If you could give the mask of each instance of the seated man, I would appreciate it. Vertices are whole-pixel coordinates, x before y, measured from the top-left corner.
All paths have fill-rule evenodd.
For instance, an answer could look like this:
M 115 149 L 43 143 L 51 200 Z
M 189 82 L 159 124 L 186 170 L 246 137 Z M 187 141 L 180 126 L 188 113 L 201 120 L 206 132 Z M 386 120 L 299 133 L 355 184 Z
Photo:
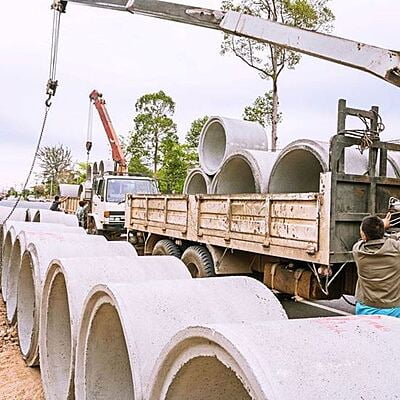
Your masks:
M 356 308 L 356 314 L 361 315 L 382 314 L 400 318 L 400 239 L 395 236 L 385 236 L 385 231 L 390 225 L 390 214 L 388 214 L 383 220 L 377 216 L 370 216 L 363 219 L 360 229 L 361 240 L 356 243 L 353 247 L 353 255 L 357 266 L 358 278 L 355 296 L 357 301 Z
M 68 197 L 65 197 L 61 199 L 60 198 L 59 196 L 55 196 L 54 199 L 54 200 L 51 205 L 50 208 L 51 211 L 61 211 L 60 206 L 60 205 L 68 199 Z

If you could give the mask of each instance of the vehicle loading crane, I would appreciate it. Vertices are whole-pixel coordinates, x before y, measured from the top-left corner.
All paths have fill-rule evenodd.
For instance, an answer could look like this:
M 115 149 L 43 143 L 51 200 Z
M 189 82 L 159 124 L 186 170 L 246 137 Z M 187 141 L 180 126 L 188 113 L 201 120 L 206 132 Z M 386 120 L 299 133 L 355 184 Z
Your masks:
M 103 97 L 103 95 L 96 90 L 93 90 L 89 96 L 91 102 L 97 110 L 105 131 L 112 150 L 112 158 L 116 165 L 116 170 L 117 174 L 121 175 L 125 175 L 128 171 L 127 166 L 127 162 L 117 135 L 113 126 L 109 115 L 106 107 L 106 103 Z M 87 139 L 86 147 L 89 152 L 92 144 L 90 135 Z

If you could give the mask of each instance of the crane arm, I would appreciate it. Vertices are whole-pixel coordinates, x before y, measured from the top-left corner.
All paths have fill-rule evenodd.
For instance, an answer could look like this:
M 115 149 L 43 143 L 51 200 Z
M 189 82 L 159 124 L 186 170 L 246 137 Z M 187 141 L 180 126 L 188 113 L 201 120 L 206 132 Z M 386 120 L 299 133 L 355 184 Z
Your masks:
M 217 10 L 208 9 L 155 0 L 68 0 L 71 2 L 139 14 L 218 30 L 235 35 L 273 44 L 309 55 L 370 73 L 396 86 L 400 86 L 400 52 L 386 49 L 334 36 L 282 24 L 258 17 L 231 11 L 224 12 Z
M 97 90 L 93 90 L 90 94 L 89 97 L 92 102 L 97 110 L 104 128 L 112 150 L 112 159 L 117 163 L 118 167 L 118 172 L 125 173 L 127 168 L 127 163 L 121 146 L 117 135 L 115 131 L 108 113 L 106 107 L 105 101 L 102 96 Z

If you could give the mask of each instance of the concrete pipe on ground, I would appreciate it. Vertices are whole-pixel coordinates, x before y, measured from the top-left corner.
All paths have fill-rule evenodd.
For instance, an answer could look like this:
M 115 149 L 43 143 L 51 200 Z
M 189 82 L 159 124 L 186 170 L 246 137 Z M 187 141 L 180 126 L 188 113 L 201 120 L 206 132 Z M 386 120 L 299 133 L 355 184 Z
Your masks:
M 39 333 L 40 305 L 42 297 L 42 286 L 48 266 L 53 259 L 61 256 L 64 258 L 81 254 L 80 258 L 99 256 L 111 256 L 115 255 L 134 258 L 137 254 L 133 246 L 126 242 L 105 242 L 101 240 L 92 240 L 96 237 L 88 237 L 88 239 L 77 241 L 68 241 L 60 250 L 50 246 L 47 239 L 37 238 L 28 244 L 21 261 L 18 284 L 17 314 L 18 326 L 18 333 L 21 353 L 27 365 L 30 366 L 38 365 L 39 361 Z
M 4 247 L 6 256 L 4 262 L 4 267 L 2 273 L 2 280 L 3 298 L 6 303 L 7 317 L 10 324 L 14 322 L 15 307 L 18 273 L 22 255 L 25 250 L 26 244 L 25 236 L 27 235 L 44 234 L 63 232 L 67 234 L 77 234 L 87 236 L 84 229 L 75 227 L 67 227 L 63 225 L 53 224 L 40 224 L 25 222 L 13 222 L 11 227 L 7 233 Z M 13 298 L 10 304 L 7 303 L 11 294 Z
M 206 123 L 201 132 L 199 142 L 199 159 L 200 165 L 206 174 L 213 175 L 220 169 L 225 159 L 231 154 L 236 151 L 244 149 L 261 150 L 268 150 L 268 145 L 267 134 L 263 127 L 258 123 L 216 116 L 212 116 Z
M 55 211 L 41 209 L 36 212 L 34 217 L 33 222 L 46 223 L 52 223 L 78 227 L 79 224 L 76 215 L 66 214 L 60 211 L 59 212 Z
M 75 184 L 60 184 L 59 186 L 60 196 L 63 197 L 78 197 L 79 195 L 79 185 Z
M 185 180 L 184 184 L 183 193 L 191 195 L 198 194 L 206 194 L 210 193 L 211 179 L 208 175 L 203 172 L 200 168 L 196 168 L 189 171 Z
M 400 392 L 400 383 L 398 369 L 400 358 L 397 342 L 400 332 L 400 319 L 383 316 L 353 316 L 334 318 L 306 319 L 249 324 L 223 324 L 189 328 L 177 334 L 164 349 L 152 374 L 152 390 L 148 400 L 169 400 L 186 398 L 189 393 L 191 400 L 217 399 L 224 400 L 268 400 L 272 399 L 289 400 L 294 398 L 311 400 L 328 399 L 395 399 Z
M 9 324 L 15 324 L 17 315 L 17 305 L 18 283 L 19 273 L 21 265 L 21 260 L 28 244 L 35 241 L 44 240 L 49 247 L 53 247 L 51 251 L 56 255 L 68 251 L 72 256 L 76 256 L 76 252 L 80 247 L 76 244 L 83 241 L 88 247 L 90 239 L 95 239 L 95 237 L 88 236 L 82 228 L 73 228 L 61 225 L 49 224 L 55 227 L 47 227 L 43 230 L 32 228 L 28 228 L 20 231 L 16 238 L 12 247 L 11 254 L 5 273 L 6 296 L 6 314 Z M 106 240 L 102 237 L 99 241 L 96 236 L 95 243 L 105 244 Z M 76 249 L 75 252 L 67 247 L 71 242 Z
M 291 143 L 284 148 L 279 155 L 272 169 L 269 182 L 268 189 L 268 193 L 288 193 L 319 192 L 320 174 L 328 171 L 329 167 L 329 143 L 322 142 L 305 139 L 301 139 Z M 362 154 L 354 147 L 345 149 L 345 172 L 351 174 L 364 175 L 368 170 L 368 158 L 367 153 Z
M 144 281 L 152 281 L 149 287 L 157 284 L 156 280 L 163 280 L 178 279 L 174 281 L 168 281 L 167 285 L 171 294 L 175 293 L 175 286 L 181 281 L 191 282 L 191 277 L 185 265 L 178 259 L 172 256 L 156 257 L 105 257 L 65 259 L 61 258 L 52 262 L 47 272 L 43 285 L 39 337 L 39 348 L 42 379 L 46 400 L 73 398 L 76 341 L 78 333 L 78 323 L 81 317 L 84 302 L 92 287 L 98 284 L 105 284 L 109 285 L 115 282 L 125 282 L 130 283 Z M 108 332 L 104 332 L 110 339 L 106 349 L 99 343 L 98 351 L 108 354 L 108 349 L 115 349 L 115 344 L 113 339 L 119 328 L 112 323 Z M 128 308 L 142 317 L 146 317 L 146 310 L 141 308 L 141 304 L 129 304 L 125 303 Z M 130 372 L 113 363 L 112 368 L 118 371 L 122 376 Z M 114 378 L 106 378 L 110 364 L 104 367 L 104 378 L 110 383 Z M 90 395 L 98 398 L 105 398 L 97 391 L 93 391 Z M 153 327 L 148 326 L 147 336 L 153 337 L 152 331 Z M 158 302 L 158 312 L 163 312 L 165 306 Z M 128 286 L 131 292 L 136 292 L 136 284 Z M 168 319 L 173 319 L 174 315 L 170 313 Z M 114 399 L 123 399 L 117 395 Z M 156 297 L 151 300 L 156 302 Z
M 86 178 L 88 181 L 92 181 L 93 177 L 93 165 L 89 163 L 87 164 L 86 173 Z
M 162 349 L 178 331 L 192 325 L 200 325 L 208 323 L 247 323 L 259 321 L 280 320 L 287 318 L 281 305 L 269 289 L 259 282 L 251 278 L 241 277 L 219 277 L 214 278 L 173 281 L 145 282 L 133 285 L 113 284 L 95 287 L 86 300 L 78 338 L 75 383 L 77 399 L 93 400 L 97 398 L 117 399 L 147 399 L 151 372 Z M 189 391 L 183 398 L 192 398 Z M 59 353 L 59 349 L 54 349 L 54 353 Z
M 38 209 L 32 209 L 30 208 L 26 210 L 26 222 L 33 222 L 35 216 L 38 211 Z
M 278 153 L 264 151 L 250 150 L 241 150 L 230 155 L 226 160 L 220 170 L 213 179 L 211 187 L 211 193 L 216 194 L 229 194 L 252 193 L 267 193 L 268 185 L 271 171 L 277 158 Z

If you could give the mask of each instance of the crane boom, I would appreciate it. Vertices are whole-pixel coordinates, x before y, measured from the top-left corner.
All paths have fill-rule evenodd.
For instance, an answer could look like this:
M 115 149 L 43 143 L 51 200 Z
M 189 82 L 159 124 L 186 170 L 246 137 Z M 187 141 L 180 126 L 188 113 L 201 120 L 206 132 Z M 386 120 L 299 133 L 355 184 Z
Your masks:
M 127 172 L 127 163 L 121 146 L 117 135 L 115 131 L 108 113 L 106 107 L 105 101 L 102 96 L 97 90 L 93 90 L 90 94 L 89 97 L 92 103 L 93 103 L 97 110 L 104 128 L 112 150 L 112 159 L 117 163 L 118 169 L 118 173 L 123 174 Z
M 174 21 L 218 30 L 235 35 L 273 44 L 319 58 L 370 73 L 396 86 L 400 86 L 400 52 L 386 49 L 334 36 L 282 24 L 258 17 L 231 11 L 226 12 L 156 0 L 109 0 L 105 1 L 93 0 L 69 0 L 69 2 L 80 3 L 86 5 L 122 11 Z

